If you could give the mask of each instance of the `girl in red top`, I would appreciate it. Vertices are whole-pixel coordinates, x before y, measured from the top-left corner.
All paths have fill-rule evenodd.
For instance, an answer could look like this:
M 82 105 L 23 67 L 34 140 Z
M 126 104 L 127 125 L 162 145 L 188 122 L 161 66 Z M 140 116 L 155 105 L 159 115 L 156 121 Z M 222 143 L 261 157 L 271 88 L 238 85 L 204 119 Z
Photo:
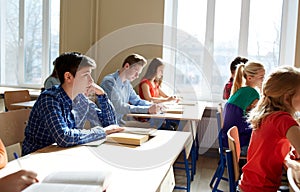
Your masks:
M 149 65 L 149 66 L 146 72 L 139 85 L 139 94 L 142 99 L 154 102 L 155 103 L 159 103 L 168 101 L 177 100 L 175 96 L 168 96 L 162 91 L 161 86 L 162 81 L 163 77 L 164 66 L 163 61 L 159 58 L 154 58 Z
M 290 153 L 291 145 L 295 148 L 294 154 L 289 157 L 292 159 L 298 158 L 300 151 L 300 128 L 297 122 L 295 113 L 300 110 L 300 71 L 293 67 L 288 67 L 287 66 L 279 68 L 268 77 L 263 86 L 262 92 L 263 94 L 256 107 L 250 112 L 248 120 L 251 123 L 253 130 L 249 145 L 246 165 L 242 169 L 243 173 L 239 185 L 240 189 L 244 192 L 276 192 L 281 183 L 282 169 L 285 157 Z

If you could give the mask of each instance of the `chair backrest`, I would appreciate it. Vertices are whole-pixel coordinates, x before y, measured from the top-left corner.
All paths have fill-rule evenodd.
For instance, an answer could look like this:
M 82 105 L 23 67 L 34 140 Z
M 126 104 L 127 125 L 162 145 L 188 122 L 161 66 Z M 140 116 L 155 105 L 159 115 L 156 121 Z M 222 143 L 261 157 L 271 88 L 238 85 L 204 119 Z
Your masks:
M 28 109 L 19 109 L 21 110 L 16 110 L 5 112 L 1 112 L 0 115 L 0 123 L 1 121 L 0 130 L 0 137 L 6 147 L 8 158 L 10 161 L 12 157 L 13 159 L 13 152 L 17 152 L 20 156 L 21 154 L 21 150 L 20 143 L 22 143 L 24 139 L 24 136 L 25 128 L 29 119 L 30 111 L 32 110 Z
M 224 148 L 223 147 L 222 129 L 221 124 L 221 116 L 220 112 L 216 112 L 217 121 L 218 131 L 218 138 L 219 148 L 220 160 L 221 162 L 219 163 L 224 163 L 225 165 L 226 160 L 224 152 L 225 152 Z
M 234 178 L 236 178 L 235 174 L 234 165 L 233 155 L 234 153 L 229 149 L 227 150 L 226 151 L 226 158 L 227 164 L 228 178 L 229 188 L 229 192 L 236 192 L 237 180 Z
M 4 103 L 6 111 L 11 110 L 21 109 L 25 107 L 18 106 L 14 106 L 10 104 L 21 102 L 30 101 L 31 99 L 30 95 L 28 90 L 19 90 L 17 91 L 5 91 L 4 94 Z
M 238 164 L 240 156 L 241 149 L 240 148 L 240 143 L 238 129 L 236 126 L 234 126 L 230 128 L 227 133 L 228 138 L 228 142 L 229 148 L 232 152 L 233 160 L 234 170 L 235 180 L 237 181 L 239 178 L 239 164 Z
M 221 113 L 220 114 L 220 120 L 219 118 L 220 122 L 220 127 L 223 128 L 224 121 L 223 116 L 223 110 L 222 103 L 219 103 L 217 108 L 217 112 Z
M 300 189 L 296 183 L 294 173 L 298 170 L 294 170 L 294 172 L 292 167 L 288 167 L 287 172 L 287 176 L 290 188 L 291 188 L 290 191 L 292 190 L 292 191 L 296 192 L 300 192 Z

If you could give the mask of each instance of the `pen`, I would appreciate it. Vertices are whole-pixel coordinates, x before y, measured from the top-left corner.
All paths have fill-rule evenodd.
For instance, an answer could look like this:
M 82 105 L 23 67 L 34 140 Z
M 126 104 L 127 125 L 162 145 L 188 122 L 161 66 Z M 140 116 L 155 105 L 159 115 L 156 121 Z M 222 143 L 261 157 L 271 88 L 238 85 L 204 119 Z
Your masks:
M 20 161 L 19 158 L 18 154 L 15 152 L 13 154 L 18 163 L 20 168 L 22 169 L 22 166 Z

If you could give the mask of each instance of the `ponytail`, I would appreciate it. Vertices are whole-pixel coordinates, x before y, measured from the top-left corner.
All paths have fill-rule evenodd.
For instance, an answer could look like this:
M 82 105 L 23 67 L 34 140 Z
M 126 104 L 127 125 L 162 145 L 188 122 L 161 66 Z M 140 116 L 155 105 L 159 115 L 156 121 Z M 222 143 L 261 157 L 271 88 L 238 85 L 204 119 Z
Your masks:
M 237 67 L 234 79 L 233 85 L 232 87 L 230 96 L 232 96 L 237 90 L 243 86 L 244 70 L 245 64 L 239 64 Z

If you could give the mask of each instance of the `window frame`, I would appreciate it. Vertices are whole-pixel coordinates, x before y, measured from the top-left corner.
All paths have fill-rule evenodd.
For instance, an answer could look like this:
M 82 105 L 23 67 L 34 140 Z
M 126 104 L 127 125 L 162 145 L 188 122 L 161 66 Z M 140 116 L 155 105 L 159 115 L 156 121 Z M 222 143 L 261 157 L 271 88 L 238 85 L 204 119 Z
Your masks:
M 298 1 L 296 0 L 287 1 L 283 0 L 282 12 L 281 31 L 281 35 L 279 47 L 279 55 L 278 66 L 283 65 L 290 64 L 295 65 L 296 49 L 297 19 L 293 19 L 298 17 Z M 177 30 L 178 0 L 165 0 L 164 25 L 172 28 L 172 30 L 166 30 L 166 26 L 164 33 L 164 44 L 170 45 L 175 50 L 177 49 L 176 38 L 177 34 Z M 238 43 L 238 55 L 242 55 L 247 57 L 248 53 L 248 37 L 251 0 L 242 0 L 241 4 L 241 8 L 240 29 Z M 206 28 L 204 45 L 210 55 L 214 55 L 214 30 L 215 8 L 216 0 L 207 0 L 206 24 Z M 169 63 L 174 63 L 176 69 L 176 51 L 168 51 L 164 46 L 163 51 L 163 59 Z M 204 63 L 209 63 L 209 58 L 205 56 L 201 59 Z M 173 87 L 176 87 L 176 81 L 171 79 Z M 206 66 L 209 70 L 213 70 L 213 66 Z M 208 74 L 208 82 L 212 82 L 210 80 L 210 74 Z M 218 97 L 217 101 L 221 101 L 223 99 Z M 170 79 L 167 75 L 163 78 Z M 217 99 L 213 97 L 214 102 Z M 175 94 L 176 92 L 175 88 L 174 90 Z
M 39 83 L 25 83 L 25 77 L 26 75 L 24 70 L 25 68 L 25 43 L 24 39 L 25 35 L 25 6 L 26 0 L 19 0 L 19 24 L 18 55 L 18 59 L 17 63 L 18 73 L 17 72 L 18 78 L 18 85 L 13 85 L 4 83 L 6 75 L 10 75 L 5 73 L 5 68 L 8 66 L 5 66 L 5 45 L 4 43 L 0 45 L 1 77 L 0 82 L 0 86 L 20 87 L 29 88 L 39 88 L 43 87 L 43 81 Z M 43 20 L 42 29 L 42 48 L 41 61 L 42 59 L 41 68 L 41 79 L 46 79 L 48 75 L 52 72 L 52 61 L 50 61 L 50 53 L 51 49 L 50 48 L 51 44 L 50 40 L 51 32 L 51 23 L 50 25 L 51 17 L 50 15 L 51 11 L 51 0 L 42 0 L 42 16 Z M 5 23 L 6 13 L 5 9 L 6 1 L 0 1 L 1 6 L 0 34 L 0 38 L 3 39 L 5 38 Z

